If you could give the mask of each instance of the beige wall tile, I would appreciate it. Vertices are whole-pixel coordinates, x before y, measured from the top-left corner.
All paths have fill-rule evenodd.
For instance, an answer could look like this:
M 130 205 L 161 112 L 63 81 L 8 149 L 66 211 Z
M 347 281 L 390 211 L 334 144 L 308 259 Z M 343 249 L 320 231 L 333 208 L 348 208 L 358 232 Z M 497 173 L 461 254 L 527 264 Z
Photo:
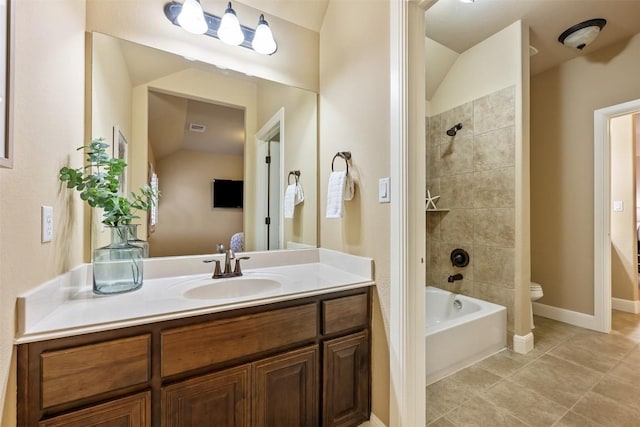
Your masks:
M 442 220 L 440 228 L 441 232 L 441 241 L 447 243 L 454 243 L 459 245 L 464 248 L 472 246 L 474 237 L 474 210 L 470 209 L 452 209 L 451 211 L 442 216 Z
M 464 174 L 444 176 L 440 179 L 440 198 L 437 205 L 442 208 L 472 208 L 474 199 L 474 174 L 470 173 L 466 173 Z
M 512 288 L 514 287 L 515 261 L 515 250 L 512 248 L 502 248 L 485 246 L 476 244 L 474 247 L 475 260 L 474 258 L 474 277 L 476 281 L 486 283 L 493 283 Z
M 478 99 L 474 101 L 474 109 L 475 131 L 476 135 L 515 125 L 515 86 L 512 86 Z
M 510 126 L 505 128 L 500 129 L 475 136 L 474 141 L 474 166 L 476 171 L 515 165 L 515 126 Z
M 473 137 L 459 138 L 457 138 L 446 144 L 443 144 L 439 146 L 438 162 L 440 163 L 440 176 L 445 176 L 473 172 Z
M 473 196 L 473 203 L 475 208 L 511 208 L 515 207 L 515 167 L 504 168 L 491 170 L 473 173 Z
M 508 208 L 498 208 L 496 209 L 476 209 L 474 219 L 474 243 L 488 246 L 507 247 L 514 247 L 515 237 L 515 214 L 514 209 Z

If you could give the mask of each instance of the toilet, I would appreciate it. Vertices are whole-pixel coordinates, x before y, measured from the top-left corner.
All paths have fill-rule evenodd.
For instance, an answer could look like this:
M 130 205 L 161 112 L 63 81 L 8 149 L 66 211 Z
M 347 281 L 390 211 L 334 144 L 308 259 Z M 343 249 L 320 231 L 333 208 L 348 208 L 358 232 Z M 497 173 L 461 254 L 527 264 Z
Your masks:
M 535 301 L 539 299 L 543 296 L 543 292 L 542 287 L 539 283 L 531 282 L 530 285 L 530 298 L 531 302 Z M 535 329 L 533 318 L 533 307 L 531 307 L 531 329 Z

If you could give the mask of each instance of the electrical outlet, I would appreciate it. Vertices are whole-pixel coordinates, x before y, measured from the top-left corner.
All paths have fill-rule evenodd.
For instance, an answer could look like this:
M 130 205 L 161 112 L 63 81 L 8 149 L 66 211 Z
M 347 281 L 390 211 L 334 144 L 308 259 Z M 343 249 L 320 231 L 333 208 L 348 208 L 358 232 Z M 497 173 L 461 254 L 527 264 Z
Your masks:
M 49 206 L 41 206 L 42 230 L 41 228 L 42 243 L 51 242 L 53 238 L 53 208 Z

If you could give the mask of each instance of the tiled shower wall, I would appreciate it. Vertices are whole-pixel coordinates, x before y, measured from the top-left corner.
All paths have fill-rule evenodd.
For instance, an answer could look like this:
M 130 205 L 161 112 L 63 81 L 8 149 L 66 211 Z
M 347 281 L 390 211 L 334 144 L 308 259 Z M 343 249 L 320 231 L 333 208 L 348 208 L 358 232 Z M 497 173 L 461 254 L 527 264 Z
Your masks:
M 428 262 L 426 268 L 427 285 L 433 286 L 506 306 L 508 311 L 507 325 L 509 336 L 513 336 L 514 324 L 513 315 L 514 301 L 515 225 L 515 87 L 511 86 L 427 119 L 427 188 L 432 195 L 441 195 L 436 204 L 438 208 L 449 211 L 426 212 Z M 464 248 L 470 255 L 470 264 L 463 268 L 453 267 L 449 256 L 454 248 Z M 458 123 L 463 125 L 455 137 L 447 136 L 446 130 Z M 464 280 L 448 283 L 448 276 L 461 272 Z

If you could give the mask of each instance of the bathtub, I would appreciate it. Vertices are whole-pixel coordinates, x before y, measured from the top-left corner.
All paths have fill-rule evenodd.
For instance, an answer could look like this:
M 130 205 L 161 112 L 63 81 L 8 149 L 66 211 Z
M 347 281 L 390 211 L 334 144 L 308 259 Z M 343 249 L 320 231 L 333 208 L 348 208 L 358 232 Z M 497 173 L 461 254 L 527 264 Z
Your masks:
M 473 298 L 455 294 L 433 287 L 426 287 L 426 320 L 425 335 L 426 357 L 426 385 L 431 384 L 454 372 L 481 360 L 495 353 L 500 351 L 506 347 L 506 307 Z

